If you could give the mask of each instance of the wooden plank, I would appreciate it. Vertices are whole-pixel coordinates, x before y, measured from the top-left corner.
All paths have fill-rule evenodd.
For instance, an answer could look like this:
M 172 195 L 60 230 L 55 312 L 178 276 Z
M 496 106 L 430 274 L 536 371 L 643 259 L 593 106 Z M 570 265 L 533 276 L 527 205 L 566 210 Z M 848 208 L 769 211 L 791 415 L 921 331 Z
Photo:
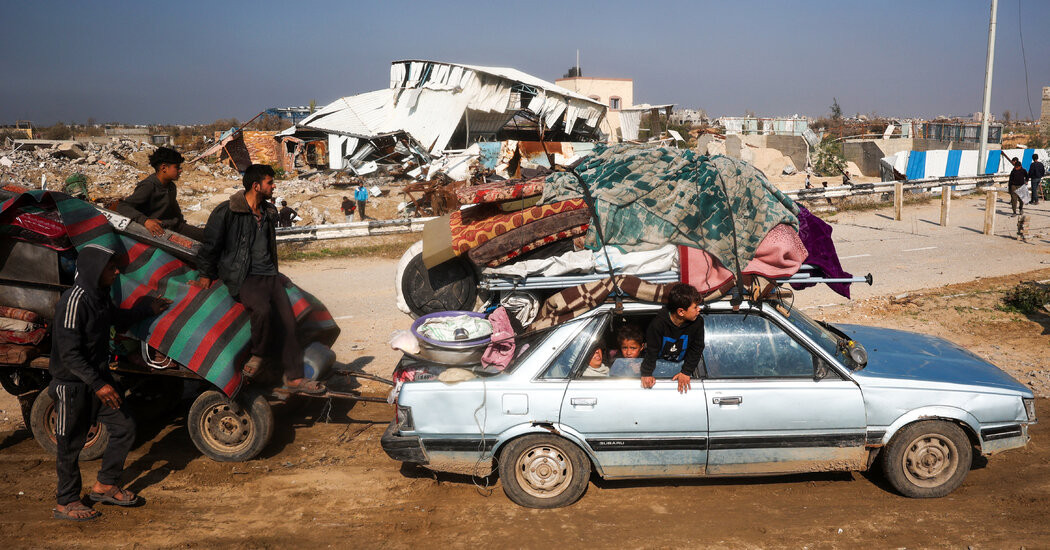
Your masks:
M 951 198 L 951 185 L 944 185 L 941 189 L 942 196 L 941 197 L 941 206 L 940 225 L 945 228 L 948 225 L 949 221 Z
M 986 190 L 986 197 L 984 227 L 983 233 L 986 235 L 994 235 L 995 219 L 995 206 L 997 198 L 997 190 L 993 189 Z
M 898 221 L 902 220 L 903 192 L 903 182 L 896 182 L 894 185 L 894 219 Z

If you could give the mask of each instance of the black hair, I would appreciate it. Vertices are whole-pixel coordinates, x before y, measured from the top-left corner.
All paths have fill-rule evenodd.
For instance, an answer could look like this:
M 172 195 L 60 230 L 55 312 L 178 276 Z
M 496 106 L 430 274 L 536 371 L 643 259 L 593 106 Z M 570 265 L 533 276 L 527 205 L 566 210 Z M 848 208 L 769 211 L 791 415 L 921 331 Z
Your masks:
M 275 177 L 275 170 L 270 165 L 262 164 L 251 164 L 245 171 L 242 180 L 245 190 L 251 190 L 254 184 L 262 181 L 266 176 Z
M 645 339 L 642 331 L 638 325 L 634 324 L 626 324 L 620 328 L 620 329 L 617 333 L 617 343 L 622 346 L 625 340 L 632 340 L 640 343 L 644 343 Z
M 675 313 L 679 309 L 687 309 L 694 304 L 701 304 L 701 297 L 699 291 L 691 285 L 686 283 L 675 283 L 670 289 L 668 297 L 667 307 L 670 312 Z
M 1033 160 L 1038 160 L 1039 158 L 1038 154 L 1033 154 L 1032 157 Z
M 177 151 L 171 148 L 165 147 L 159 147 L 152 153 L 150 155 L 148 159 L 150 165 L 156 172 L 162 164 L 170 164 L 177 165 L 184 162 L 184 157 Z
M 287 204 L 288 204 L 286 200 L 282 200 L 282 202 L 281 200 L 282 206 L 287 206 Z

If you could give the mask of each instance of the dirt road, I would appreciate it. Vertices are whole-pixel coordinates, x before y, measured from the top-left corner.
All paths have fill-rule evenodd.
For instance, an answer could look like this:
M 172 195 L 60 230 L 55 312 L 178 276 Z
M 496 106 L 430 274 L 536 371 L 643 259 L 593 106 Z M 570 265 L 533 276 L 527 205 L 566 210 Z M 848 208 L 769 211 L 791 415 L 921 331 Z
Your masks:
M 127 510 L 102 507 L 105 517 L 90 525 L 49 520 L 55 485 L 54 464 L 22 427 L 14 400 L 2 393 L 0 400 L 0 536 L 4 548 L 43 547 L 189 548 L 368 547 L 395 548 L 427 546 L 544 548 L 559 542 L 592 547 L 645 548 L 670 546 L 832 548 L 967 547 L 1050 547 L 1050 426 L 1035 425 L 1029 447 L 978 461 L 962 487 L 944 499 L 912 500 L 893 493 L 878 474 L 819 474 L 747 479 L 592 483 L 582 501 L 568 508 L 549 511 L 526 510 L 511 503 L 498 487 L 478 488 L 484 481 L 403 467 L 384 455 L 378 441 L 392 413 L 388 406 L 373 404 L 290 411 L 277 407 L 277 433 L 261 457 L 248 463 L 217 463 L 198 455 L 184 426 L 185 405 L 168 421 L 140 426 L 139 442 L 129 458 L 126 480 L 149 500 L 146 507 Z M 925 291 L 909 288 L 906 296 L 878 296 L 851 303 L 807 310 L 816 317 L 919 331 L 948 338 L 991 360 L 1037 391 L 1040 415 L 1050 415 L 1050 353 L 1050 317 L 1039 314 L 1028 316 L 997 310 L 1002 291 L 1018 279 L 1050 279 L 1050 268 L 1028 273 L 967 282 Z M 384 343 L 391 330 L 407 326 L 409 320 L 393 308 L 391 261 L 331 260 L 286 266 L 287 273 L 326 302 L 345 330 L 336 347 L 339 358 L 358 368 L 388 376 L 396 358 Z M 98 462 L 83 464 L 85 480 L 93 479 Z

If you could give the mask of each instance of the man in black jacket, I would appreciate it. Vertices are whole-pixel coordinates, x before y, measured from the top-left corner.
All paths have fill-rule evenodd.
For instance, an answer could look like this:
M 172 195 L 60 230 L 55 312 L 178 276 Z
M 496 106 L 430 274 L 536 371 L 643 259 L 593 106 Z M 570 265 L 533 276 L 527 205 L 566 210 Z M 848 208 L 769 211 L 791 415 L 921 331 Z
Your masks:
M 198 241 L 203 240 L 203 229 L 187 224 L 177 201 L 177 192 L 175 184 L 182 171 L 183 156 L 172 148 L 160 147 L 149 156 L 149 161 L 155 172 L 138 183 L 131 196 L 121 200 L 115 209 L 120 213 L 145 226 L 153 235 L 158 236 L 166 229 L 176 232 Z
M 659 314 L 650 324 L 647 330 L 645 354 L 641 367 L 641 381 L 643 388 L 652 388 L 656 381 L 654 374 L 658 360 L 681 364 L 680 371 L 671 378 L 677 382 L 679 393 L 686 393 L 690 388 L 690 380 L 701 363 L 704 346 L 704 323 L 700 313 L 701 296 L 694 286 L 684 283 L 678 283 L 670 288 L 666 311 Z
M 1030 180 L 1031 188 L 1031 204 L 1038 204 L 1041 193 L 1041 180 L 1045 175 L 1045 166 L 1039 160 L 1038 154 L 1033 154 L 1031 164 L 1026 177 Z
M 304 378 L 303 351 L 297 339 L 295 317 L 283 284 L 285 279 L 278 271 L 275 227 L 278 217 L 276 207 L 269 202 L 275 189 L 273 169 L 269 165 L 253 164 L 246 169 L 242 180 L 244 188 L 216 207 L 209 218 L 201 251 L 198 257 L 200 274 L 197 285 L 208 289 L 218 278 L 225 283 L 230 293 L 249 311 L 251 330 L 251 356 L 242 369 L 244 376 L 250 378 L 258 374 L 264 358 L 274 344 L 279 344 L 285 371 L 284 390 L 303 393 L 322 393 L 326 390 L 322 384 Z
M 119 272 L 111 250 L 92 243 L 79 252 L 74 286 L 63 293 L 56 307 L 53 326 L 53 338 L 49 369 L 52 379 L 48 391 L 55 403 L 57 451 L 57 506 L 52 513 L 55 518 L 79 521 L 91 520 L 102 514 L 81 503 L 82 482 L 78 462 L 90 428 L 98 418 L 109 431 L 109 440 L 103 455 L 102 464 L 89 496 L 92 501 L 122 506 L 136 506 L 140 501 L 138 496 L 119 487 L 119 480 L 135 434 L 134 422 L 122 408 L 122 396 L 109 370 L 110 326 L 122 331 L 132 324 L 165 310 L 171 302 L 162 298 L 140 300 L 131 310 L 116 309 L 110 297 L 109 288 Z
M 1017 193 L 1020 188 L 1024 186 L 1027 176 L 1027 172 L 1023 169 L 1021 161 L 1015 157 L 1011 160 L 1013 167 L 1008 177 L 1008 189 L 1010 197 L 1010 202 L 1013 215 L 1024 214 L 1024 202 Z

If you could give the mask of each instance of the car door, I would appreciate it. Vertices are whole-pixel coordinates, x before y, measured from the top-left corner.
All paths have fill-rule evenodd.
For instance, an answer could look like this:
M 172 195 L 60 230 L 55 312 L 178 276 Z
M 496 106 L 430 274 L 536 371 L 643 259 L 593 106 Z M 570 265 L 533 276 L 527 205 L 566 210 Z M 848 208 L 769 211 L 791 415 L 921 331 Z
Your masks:
M 578 377 L 597 341 L 593 337 L 585 343 L 574 367 L 574 375 L 569 382 L 561 407 L 560 423 L 580 433 L 594 452 L 605 478 L 688 476 L 704 475 L 707 458 L 707 414 L 702 383 L 699 379 L 694 380 L 690 391 L 684 394 L 677 393 L 677 383 L 669 378 L 670 372 L 659 378 L 652 389 L 643 389 L 638 376 L 583 378 Z
M 788 473 L 793 472 L 862 469 L 866 458 L 865 443 L 866 420 L 863 398 L 859 387 L 830 368 L 826 369 L 827 375 L 818 379 L 813 374 L 823 360 L 770 318 L 753 311 L 705 314 L 705 359 L 708 375 L 704 382 L 709 420 L 708 475 Z

